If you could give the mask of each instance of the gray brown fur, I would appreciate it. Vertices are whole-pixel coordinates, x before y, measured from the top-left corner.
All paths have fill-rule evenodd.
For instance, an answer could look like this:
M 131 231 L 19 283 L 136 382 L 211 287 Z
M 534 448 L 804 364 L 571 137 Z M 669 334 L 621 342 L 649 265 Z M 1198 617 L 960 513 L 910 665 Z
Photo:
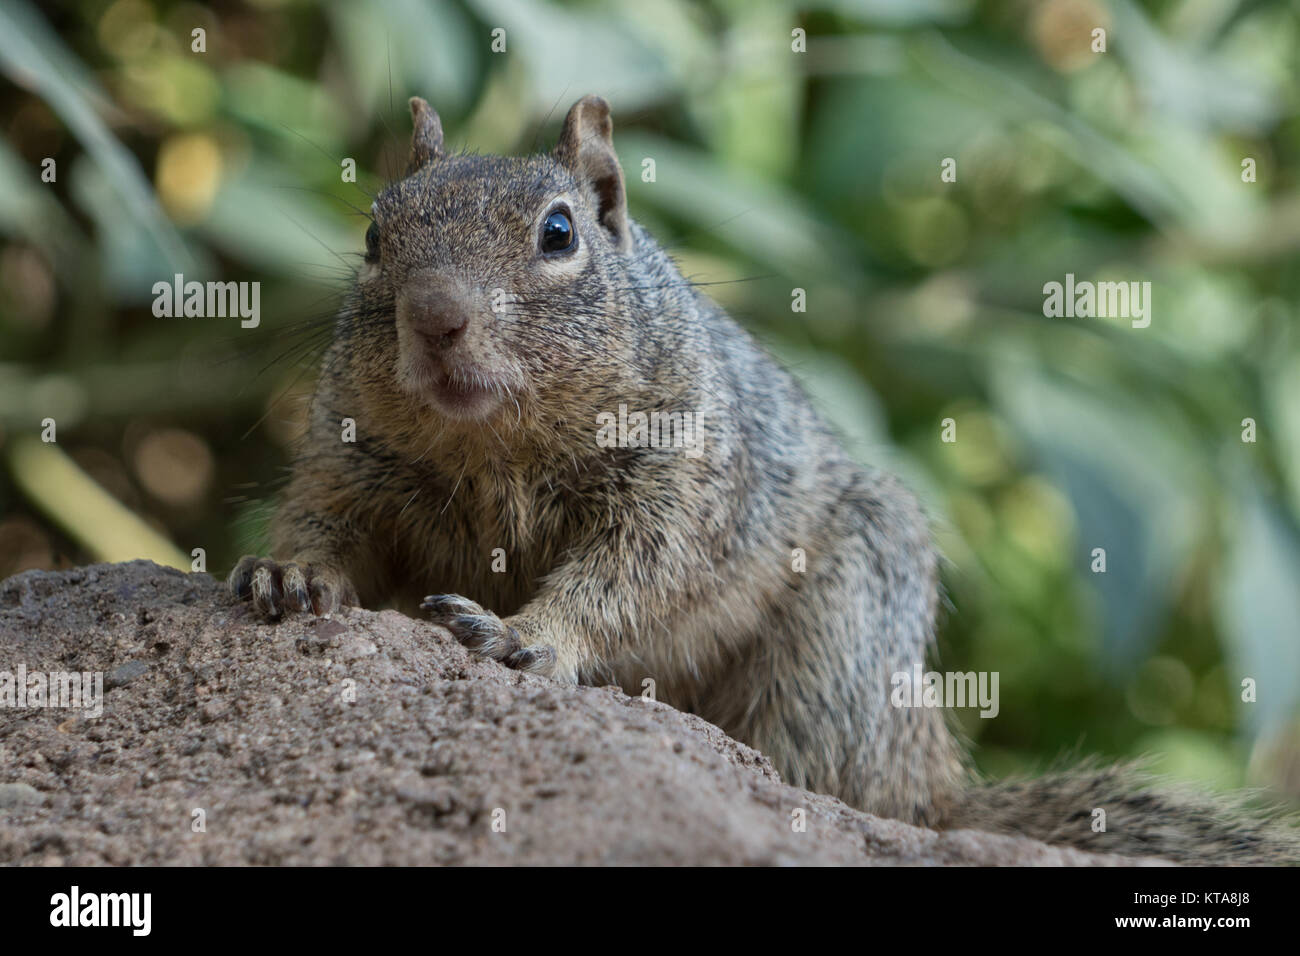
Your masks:
M 271 619 L 297 609 L 328 613 L 341 604 L 385 605 L 427 610 L 467 646 L 507 664 L 571 682 L 616 680 L 635 693 L 652 677 L 660 699 L 701 715 L 770 756 L 786 780 L 881 815 L 927 825 L 1006 826 L 1073 846 L 1218 861 L 1278 859 L 1294 851 L 1284 835 L 1214 827 L 1176 802 L 1123 796 L 1107 770 L 1086 781 L 1025 783 L 1022 790 L 971 787 L 963 752 L 937 709 L 890 706 L 890 675 L 923 663 L 932 644 L 937 590 L 935 554 L 921 509 L 897 480 L 853 461 L 792 378 L 722 311 L 683 279 L 667 254 L 628 215 L 605 102 L 589 96 L 571 109 L 554 153 L 521 159 L 445 154 L 438 117 L 421 99 L 411 101 L 416 128 L 406 177 L 387 188 L 375 203 L 379 255 L 359 275 L 323 363 L 307 437 L 273 524 L 273 559 L 243 558 L 230 583 Z M 703 413 L 704 454 L 689 458 L 681 449 L 597 447 L 596 413 L 617 411 L 621 402 L 631 409 Z M 558 196 L 567 198 L 580 243 L 572 257 L 549 258 L 538 250 L 538 225 Z M 474 413 L 462 414 L 432 394 L 444 379 L 460 391 L 479 382 Z M 1092 833 L 1089 814 L 1102 801 L 1129 801 L 1108 834 Z M 491 293 L 499 287 L 519 297 L 510 309 L 494 313 Z M 340 441 L 343 418 L 356 421 L 356 443 Z M 490 569 L 495 548 L 505 549 L 507 573 Z M 806 571 L 791 569 L 795 548 L 806 551 Z

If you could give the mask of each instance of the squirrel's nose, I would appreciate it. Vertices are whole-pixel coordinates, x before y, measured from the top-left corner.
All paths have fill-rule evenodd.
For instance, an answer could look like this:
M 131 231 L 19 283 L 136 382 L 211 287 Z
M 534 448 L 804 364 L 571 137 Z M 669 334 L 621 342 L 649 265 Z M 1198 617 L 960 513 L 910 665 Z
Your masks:
M 433 349 L 444 349 L 454 344 L 463 334 L 468 325 L 468 318 L 463 311 L 452 308 L 417 309 L 412 316 L 412 331 Z
M 432 350 L 443 350 L 455 344 L 463 335 L 469 324 L 469 311 L 454 297 L 431 290 L 414 290 L 402 296 L 401 311 L 412 332 Z

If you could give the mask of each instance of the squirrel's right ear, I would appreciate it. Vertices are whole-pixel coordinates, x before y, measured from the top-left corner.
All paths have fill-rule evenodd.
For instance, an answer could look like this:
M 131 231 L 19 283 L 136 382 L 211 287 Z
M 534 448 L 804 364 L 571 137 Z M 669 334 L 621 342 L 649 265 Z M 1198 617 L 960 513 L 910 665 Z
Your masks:
M 599 221 L 620 251 L 626 250 L 630 244 L 626 207 L 626 197 L 623 176 L 612 142 L 612 124 L 608 103 L 601 97 L 590 95 L 576 102 L 567 114 L 554 154 L 556 160 L 572 172 L 581 185 L 588 188 L 596 200 Z
M 408 163 L 405 175 L 409 176 L 432 161 L 442 158 L 444 154 L 443 145 L 444 137 L 440 117 L 423 98 L 413 97 L 408 101 L 413 119 L 413 132 Z

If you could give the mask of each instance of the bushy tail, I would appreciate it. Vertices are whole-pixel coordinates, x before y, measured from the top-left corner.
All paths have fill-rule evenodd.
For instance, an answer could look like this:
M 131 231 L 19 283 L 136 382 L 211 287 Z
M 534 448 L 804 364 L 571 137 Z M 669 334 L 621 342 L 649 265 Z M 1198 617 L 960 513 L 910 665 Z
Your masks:
M 1246 797 L 1197 794 L 1162 782 L 1131 765 L 1117 766 L 1087 766 L 1025 780 L 977 785 L 966 791 L 946 816 L 944 829 L 967 828 L 1025 835 L 1049 843 L 1095 852 L 1157 857 L 1193 865 L 1300 865 L 1300 828 L 1283 815 L 1247 806 Z

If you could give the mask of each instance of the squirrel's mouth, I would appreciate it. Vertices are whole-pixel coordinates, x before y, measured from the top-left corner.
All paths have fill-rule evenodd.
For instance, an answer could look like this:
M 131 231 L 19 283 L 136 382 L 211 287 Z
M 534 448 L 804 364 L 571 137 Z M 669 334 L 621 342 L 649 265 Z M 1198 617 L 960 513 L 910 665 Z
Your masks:
M 446 418 L 465 421 L 483 420 L 508 401 L 512 392 L 510 376 L 494 362 L 488 363 L 477 361 L 467 354 L 447 354 L 453 351 L 464 353 L 464 349 L 431 349 L 420 339 L 416 347 L 404 347 L 398 374 L 403 390 Z
M 504 383 L 482 373 L 467 375 L 460 373 L 443 373 L 434 375 L 428 383 L 425 392 L 429 404 L 449 417 L 468 420 L 486 417 L 504 401 L 508 393 Z

